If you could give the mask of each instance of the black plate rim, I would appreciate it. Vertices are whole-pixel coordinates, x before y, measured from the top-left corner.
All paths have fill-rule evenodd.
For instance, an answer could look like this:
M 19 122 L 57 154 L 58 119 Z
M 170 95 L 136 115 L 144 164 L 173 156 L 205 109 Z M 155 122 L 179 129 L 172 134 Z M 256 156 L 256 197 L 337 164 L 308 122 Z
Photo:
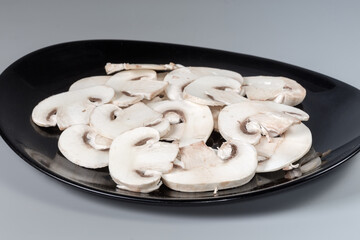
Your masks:
M 334 169 L 353 157 L 360 151 L 360 136 L 352 140 L 357 142 L 356 147 L 352 148 L 352 151 L 335 163 L 321 170 L 300 178 L 296 179 L 292 181 L 272 186 L 266 189 L 256 190 L 247 193 L 235 194 L 228 196 L 222 196 L 204 199 L 163 199 L 143 197 L 133 196 L 111 193 L 90 187 L 80 183 L 75 182 L 47 169 L 21 153 L 10 141 L 0 125 L 0 135 L 8 146 L 21 158 L 30 165 L 41 172 L 61 182 L 87 192 L 114 199 L 124 200 L 130 202 L 150 204 L 181 205 L 191 205 L 208 204 L 241 200 L 262 196 L 292 188 L 303 184 L 319 177 Z M 174 47 L 192 47 L 204 50 L 215 51 L 230 54 L 238 54 L 247 57 L 254 58 L 293 68 L 304 71 L 324 77 L 356 89 L 355 87 L 341 81 L 317 72 L 294 65 L 275 60 L 252 55 L 221 50 L 194 46 L 160 42 L 131 40 L 113 39 L 95 39 L 93 40 L 84 40 L 65 42 L 47 46 L 31 52 L 18 59 L 5 69 L 0 75 L 1 78 L 3 75 L 17 63 L 30 56 L 38 52 L 64 45 L 76 43 L 107 42 L 113 41 L 116 42 L 126 42 L 152 44 L 162 44 L 171 45 Z

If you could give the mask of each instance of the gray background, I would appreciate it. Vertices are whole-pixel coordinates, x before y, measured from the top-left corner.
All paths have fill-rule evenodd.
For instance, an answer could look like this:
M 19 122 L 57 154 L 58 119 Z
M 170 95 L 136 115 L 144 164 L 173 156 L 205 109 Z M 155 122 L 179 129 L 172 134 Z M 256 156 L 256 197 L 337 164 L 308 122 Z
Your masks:
M 156 41 L 176 43 L 214 48 L 256 55 L 283 61 L 323 73 L 353 85 L 359 89 L 360 49 L 360 5 L 355 1 L 161 1 L 74 1 L 55 1 L 0 1 L 0 71 L 22 56 L 37 49 L 61 42 L 88 39 L 127 39 Z M 0 138 L 0 239 L 48 239 L 81 238 L 94 239 L 105 238 L 128 239 L 202 239 L 232 238 L 245 239 L 251 237 L 271 239 L 280 238 L 303 239 L 326 235 L 328 239 L 356 239 L 358 235 L 358 218 L 360 211 L 360 196 L 359 185 L 360 154 L 329 174 L 303 186 L 270 196 L 249 201 L 216 206 L 183 208 L 139 205 L 106 199 L 76 190 L 42 174 L 24 162 Z

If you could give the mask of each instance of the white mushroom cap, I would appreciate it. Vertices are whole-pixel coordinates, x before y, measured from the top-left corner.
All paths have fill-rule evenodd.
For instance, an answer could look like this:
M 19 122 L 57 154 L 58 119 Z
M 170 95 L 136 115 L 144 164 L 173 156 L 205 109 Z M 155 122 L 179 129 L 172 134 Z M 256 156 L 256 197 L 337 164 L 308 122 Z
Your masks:
M 64 156 L 70 161 L 77 165 L 87 168 L 95 169 L 96 168 L 100 168 L 108 166 L 109 159 L 109 155 L 108 151 L 98 150 L 94 149 L 89 143 L 88 140 L 87 135 L 93 131 L 88 125 L 83 125 L 75 125 L 68 128 L 62 132 L 59 138 L 58 145 L 59 149 Z
M 265 157 L 266 160 L 259 162 L 256 172 L 271 172 L 279 170 L 295 162 L 305 155 L 309 150 L 312 144 L 312 137 L 311 132 L 303 123 L 291 126 L 287 131 L 278 137 L 273 139 L 274 141 L 269 142 L 264 136 L 260 141 L 255 147 L 259 155 Z
M 170 116 L 169 113 L 173 112 L 177 114 L 181 118 L 182 122 L 175 125 L 171 125 L 171 129 L 170 132 L 172 132 L 173 127 L 178 125 L 183 124 L 183 130 L 177 129 L 183 132 L 179 140 L 179 145 L 180 147 L 184 146 L 200 141 L 206 142 L 210 135 L 212 131 L 213 127 L 213 119 L 209 107 L 192 103 L 188 101 L 182 101 L 165 101 L 150 103 L 149 106 L 156 111 L 162 113 L 165 118 Z M 170 122 L 175 121 L 170 118 Z
M 120 72 L 112 76 L 106 83 L 106 85 L 112 87 L 116 92 L 116 96 L 113 101 L 113 103 L 119 106 L 130 106 L 129 101 L 131 104 L 140 101 L 144 98 L 148 100 L 153 98 L 165 90 L 167 83 L 163 81 L 156 81 L 156 72 L 152 70 L 130 70 L 126 71 Z M 132 99 L 134 101 L 131 103 Z
M 300 104 L 304 99 L 306 95 L 306 90 L 299 84 L 295 81 L 291 79 L 283 77 L 259 76 L 253 77 L 244 77 L 244 86 L 245 92 L 248 98 L 252 100 L 260 100 L 264 101 L 268 100 L 288 105 L 293 106 Z
M 70 86 L 69 91 L 72 91 L 86 88 L 91 87 L 102 85 L 106 85 L 105 84 L 109 79 L 112 76 L 105 75 L 107 76 L 95 76 L 83 78 L 77 81 Z
M 110 174 L 113 180 L 117 183 L 119 188 L 132 191 L 141 192 L 149 192 L 157 189 L 161 184 L 161 175 L 171 170 L 173 166 L 173 162 L 178 154 L 178 145 L 173 143 L 159 142 L 160 137 L 158 132 L 154 129 L 145 127 L 141 127 L 126 132 L 115 138 L 110 148 L 109 167 Z
M 231 78 L 220 76 L 206 76 L 197 79 L 185 87 L 183 93 L 183 98 L 192 102 L 205 105 L 214 106 L 221 106 L 225 104 L 219 101 L 215 101 L 213 97 L 212 97 L 207 93 L 213 93 L 212 90 L 227 91 L 231 91 L 239 93 L 240 91 L 241 84 L 237 81 Z M 243 98 L 240 95 L 238 96 Z
M 170 83 L 166 89 L 166 93 L 169 99 L 174 100 L 183 100 L 183 89 L 189 84 L 195 80 L 201 77 L 208 76 L 221 76 L 231 78 L 238 81 L 241 85 L 243 81 L 242 76 L 238 73 L 232 71 L 220 69 L 204 67 L 183 67 L 170 72 L 165 76 L 164 81 Z
M 267 135 L 268 138 L 277 136 L 286 131 L 289 127 L 302 121 L 306 121 L 309 117 L 307 113 L 297 108 L 272 102 L 249 101 L 245 101 L 239 103 L 227 106 L 220 112 L 218 119 L 219 130 L 222 136 L 227 140 L 238 140 L 247 142 L 251 144 L 256 144 L 260 141 L 261 135 Z
M 118 108 L 118 107 L 112 104 L 107 104 L 96 108 L 93 112 L 90 117 L 90 126 L 98 133 L 103 136 L 108 138 L 113 139 L 124 132 L 135 128 L 142 127 L 146 126 L 155 122 L 159 122 L 162 118 L 162 114 L 157 112 L 156 112 L 144 104 L 140 102 L 133 105 L 125 109 Z
M 33 110 L 32 115 L 32 119 L 37 126 L 47 127 L 59 125 L 57 126 L 62 130 L 72 125 L 79 124 L 89 124 L 89 116 L 94 108 L 110 101 L 114 95 L 114 91 L 112 88 L 104 86 L 97 86 L 79 90 L 57 94 L 47 98 L 40 102 Z
M 199 192 L 219 190 L 237 187 L 245 184 L 251 180 L 255 173 L 257 163 L 256 150 L 252 145 L 244 143 L 234 142 L 227 142 L 222 145 L 217 156 L 214 150 L 206 146 L 203 142 L 199 142 L 181 149 L 181 162 L 185 162 L 184 164 L 185 168 L 175 168 L 169 173 L 163 175 L 163 181 L 165 185 L 174 190 L 185 192 Z

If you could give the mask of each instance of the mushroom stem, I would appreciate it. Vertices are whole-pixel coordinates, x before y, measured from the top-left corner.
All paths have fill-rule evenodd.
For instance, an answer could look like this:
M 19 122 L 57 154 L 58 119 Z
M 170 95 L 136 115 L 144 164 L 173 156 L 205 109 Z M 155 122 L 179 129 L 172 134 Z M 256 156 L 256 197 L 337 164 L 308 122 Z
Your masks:
M 137 64 L 121 63 L 117 64 L 113 63 L 107 63 L 105 66 L 105 70 L 107 74 L 111 74 L 117 72 L 125 70 L 142 69 L 148 69 L 162 71 L 169 70 L 173 70 L 182 67 L 182 66 L 171 62 L 168 64 L 162 64 L 164 65 L 156 64 Z

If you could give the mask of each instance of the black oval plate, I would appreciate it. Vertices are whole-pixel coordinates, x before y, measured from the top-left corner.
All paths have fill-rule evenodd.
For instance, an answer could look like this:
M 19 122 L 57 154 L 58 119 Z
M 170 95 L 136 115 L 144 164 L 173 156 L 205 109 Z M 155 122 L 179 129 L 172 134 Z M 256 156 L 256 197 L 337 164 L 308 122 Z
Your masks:
M 29 54 L 15 62 L 0 75 L 0 133 L 10 147 L 29 164 L 50 176 L 81 189 L 113 198 L 151 203 L 175 203 L 179 204 L 219 202 L 246 198 L 272 192 L 300 184 L 319 176 L 338 166 L 358 152 L 360 148 L 360 91 L 353 87 L 324 75 L 284 63 L 252 56 L 210 49 L 162 43 L 114 40 L 95 40 L 65 43 L 45 48 Z M 320 152 L 332 149 L 331 154 L 324 158 L 321 167 L 315 171 L 294 180 L 286 180 L 282 171 L 265 174 L 257 174 L 251 182 L 242 187 L 220 191 L 215 197 L 212 192 L 200 193 L 182 193 L 170 190 L 164 186 L 149 195 L 118 190 L 108 174 L 108 169 L 92 170 L 79 167 L 66 160 L 58 151 L 57 144 L 59 132 L 56 128 L 44 129 L 35 126 L 30 118 L 33 107 L 41 100 L 51 95 L 67 90 L 72 83 L 81 78 L 94 75 L 105 75 L 104 66 L 107 62 L 154 63 L 163 63 L 174 62 L 189 66 L 206 66 L 232 70 L 240 73 L 244 76 L 257 75 L 285 76 L 294 79 L 307 89 L 307 97 L 300 107 L 310 114 L 310 120 L 305 123 L 312 131 L 314 148 Z

